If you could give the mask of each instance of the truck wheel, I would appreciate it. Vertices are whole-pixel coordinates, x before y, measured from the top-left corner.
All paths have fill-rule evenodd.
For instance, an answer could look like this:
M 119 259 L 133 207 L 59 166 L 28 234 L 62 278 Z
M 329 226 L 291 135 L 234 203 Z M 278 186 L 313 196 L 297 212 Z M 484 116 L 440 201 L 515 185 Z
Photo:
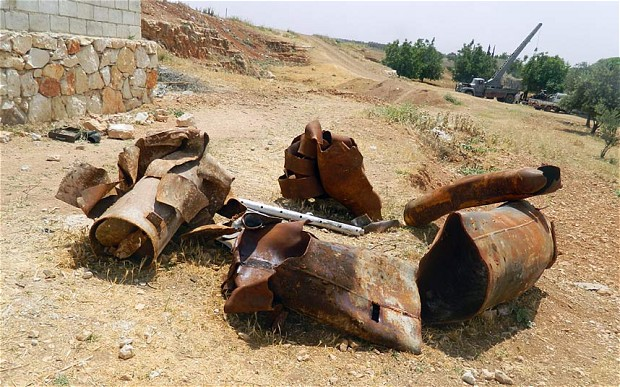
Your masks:
M 499 97 L 497 97 L 497 101 L 501 102 L 505 102 L 505 98 Z
M 465 90 L 465 94 L 472 96 L 473 96 L 473 92 L 471 90 L 467 90 L 466 92 Z
M 509 104 L 513 104 L 515 99 L 514 97 L 516 96 L 512 95 L 510 95 L 510 94 L 505 97 L 505 102 Z

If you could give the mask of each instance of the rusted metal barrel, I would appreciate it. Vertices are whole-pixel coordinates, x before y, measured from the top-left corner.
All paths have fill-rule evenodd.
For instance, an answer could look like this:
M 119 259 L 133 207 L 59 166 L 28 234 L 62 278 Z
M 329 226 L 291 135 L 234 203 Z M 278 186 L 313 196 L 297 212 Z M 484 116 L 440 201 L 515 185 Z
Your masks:
M 521 199 L 533 196 L 551 193 L 561 188 L 560 169 L 554 166 L 548 165 L 537 168 L 525 168 L 466 177 L 458 180 L 452 184 L 440 188 L 408 202 L 404 211 L 404 219 L 406 224 L 410 226 L 421 226 L 429 223 L 451 212 L 470 207 Z
M 242 313 L 273 310 L 277 304 L 304 314 L 349 333 L 378 344 L 420 354 L 421 340 L 420 302 L 415 280 L 415 265 L 408 261 L 385 257 L 372 251 L 321 241 L 303 230 L 303 222 L 273 224 L 244 230 L 238 239 L 233 253 L 234 259 L 223 287 L 227 291 L 232 291 L 223 309 L 228 313 Z
M 543 214 L 526 201 L 508 202 L 492 211 L 478 212 L 456 212 L 449 215 L 427 254 L 421 259 L 416 277 L 422 305 L 422 320 L 426 323 L 446 323 L 466 320 L 498 304 L 514 299 L 534 285 L 545 269 L 551 267 L 557 258 L 553 224 L 547 221 Z

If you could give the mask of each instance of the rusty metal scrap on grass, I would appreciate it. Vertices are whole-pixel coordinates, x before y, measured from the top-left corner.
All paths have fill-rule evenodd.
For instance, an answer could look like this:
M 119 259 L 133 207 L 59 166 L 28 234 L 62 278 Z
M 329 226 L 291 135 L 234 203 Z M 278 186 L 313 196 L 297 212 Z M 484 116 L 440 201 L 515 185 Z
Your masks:
M 512 300 L 533 286 L 545 269 L 552 266 L 557 256 L 553 225 L 527 201 L 516 201 L 507 203 L 491 211 L 471 212 L 454 212 L 449 215 L 426 255 L 421 259 L 416 276 L 422 305 L 422 318 L 425 323 L 446 323 L 466 320 L 498 304 Z
M 285 150 L 285 174 L 279 177 L 279 183 L 283 197 L 297 199 L 305 199 L 319 197 L 327 195 L 338 201 L 358 216 L 366 214 L 374 221 L 381 219 L 381 199 L 373 189 L 364 172 L 363 158 L 353 138 L 333 134 L 328 131 L 323 131 L 318 121 L 313 121 L 306 125 L 304 134 L 294 138 L 290 147 Z
M 194 222 L 201 224 L 213 223 L 212 219 L 215 213 L 222 205 L 229 192 L 233 178 L 205 151 L 209 140 L 208 134 L 192 129 L 173 129 L 156 133 L 137 140 L 135 145 L 124 148 L 118 159 L 119 177 L 117 181 L 111 181 L 105 170 L 83 163 L 77 166 L 65 176 L 61 183 L 56 198 L 82 209 L 87 216 L 96 219 L 89 233 L 91 245 L 97 254 L 110 254 L 120 259 L 131 258 L 142 258 L 153 259 L 158 256 L 182 224 Z
M 420 304 L 414 276 L 415 266 L 406 261 L 386 257 L 371 251 L 322 241 L 303 230 L 304 221 L 282 223 L 277 218 L 245 213 L 255 218 L 242 222 L 254 226 L 244 229 L 237 239 L 233 252 L 233 260 L 227 279 L 221 288 L 230 295 L 224 307 L 225 313 L 244 313 L 276 310 L 279 305 L 289 308 L 372 342 L 420 354 L 421 339 Z
M 421 226 L 431 222 L 451 212 L 466 208 L 507 201 L 524 199 L 533 196 L 551 193 L 561 188 L 560 169 L 554 166 L 548 165 L 537 168 L 525 168 L 484 174 L 462 178 L 451 184 L 440 188 L 408 202 L 404 211 L 404 219 L 406 224 L 410 226 Z

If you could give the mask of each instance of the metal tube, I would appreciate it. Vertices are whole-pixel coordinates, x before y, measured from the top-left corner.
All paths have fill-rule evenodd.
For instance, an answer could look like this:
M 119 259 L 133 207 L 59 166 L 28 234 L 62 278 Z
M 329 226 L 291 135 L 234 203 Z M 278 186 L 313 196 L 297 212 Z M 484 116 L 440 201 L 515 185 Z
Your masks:
M 297 221 L 302 220 L 308 220 L 307 224 L 322 228 L 324 228 L 348 235 L 360 236 L 364 234 L 364 229 L 355 226 L 314 216 L 310 214 L 305 214 L 274 206 L 271 206 L 266 204 L 245 199 L 236 199 L 249 209 L 269 215 L 289 220 Z

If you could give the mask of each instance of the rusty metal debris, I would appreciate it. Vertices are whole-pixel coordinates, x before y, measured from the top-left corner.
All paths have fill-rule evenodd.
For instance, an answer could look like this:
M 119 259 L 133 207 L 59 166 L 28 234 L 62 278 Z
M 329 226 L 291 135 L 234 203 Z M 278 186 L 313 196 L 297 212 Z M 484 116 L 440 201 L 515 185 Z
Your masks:
M 112 181 L 105 170 L 84 163 L 77 166 L 65 176 L 60 185 L 56 198 L 82 209 L 84 214 L 96 220 L 90 230 L 90 242 L 96 254 L 110 254 L 120 259 L 131 258 L 142 258 L 153 259 L 157 257 L 182 224 L 195 222 L 203 225 L 211 223 L 215 212 L 223 205 L 233 179 L 205 150 L 209 140 L 207 134 L 194 129 L 174 129 L 155 133 L 140 139 L 132 146 L 125 148 L 118 158 L 119 177 L 117 181 Z
M 533 196 L 551 193 L 561 188 L 560 168 L 549 165 L 536 168 L 525 168 L 466 177 L 458 180 L 452 184 L 440 188 L 407 203 L 404 212 L 405 223 L 410 226 L 422 226 L 451 212 L 466 208 L 500 202 L 523 199 Z
M 507 203 L 493 210 L 484 212 L 456 212 L 449 215 L 427 254 L 421 259 L 416 277 L 422 305 L 422 320 L 426 323 L 444 323 L 466 320 L 496 305 L 515 298 L 533 286 L 545 269 L 553 265 L 557 255 L 553 225 L 526 200 Z
M 292 309 L 372 342 L 415 353 L 420 353 L 421 338 L 420 309 L 419 297 L 414 278 L 415 266 L 407 261 L 389 258 L 367 250 L 321 241 L 309 233 L 303 231 L 304 221 L 281 223 L 279 219 L 253 213 L 246 213 L 241 221 L 247 226 L 237 239 L 233 252 L 234 260 L 230 268 L 228 277 L 222 287 L 229 295 L 224 308 L 226 313 L 242 313 L 277 310 L 281 306 Z
M 363 158 L 353 138 L 333 134 L 328 131 L 323 131 L 318 121 L 312 121 L 306 126 L 304 134 L 294 138 L 290 147 L 285 150 L 285 174 L 279 177 L 279 182 L 282 194 L 284 198 L 305 199 L 328 195 L 341 203 L 352 211 L 356 216 L 367 214 L 373 220 L 381 220 L 381 199 L 373 189 L 364 172 Z

